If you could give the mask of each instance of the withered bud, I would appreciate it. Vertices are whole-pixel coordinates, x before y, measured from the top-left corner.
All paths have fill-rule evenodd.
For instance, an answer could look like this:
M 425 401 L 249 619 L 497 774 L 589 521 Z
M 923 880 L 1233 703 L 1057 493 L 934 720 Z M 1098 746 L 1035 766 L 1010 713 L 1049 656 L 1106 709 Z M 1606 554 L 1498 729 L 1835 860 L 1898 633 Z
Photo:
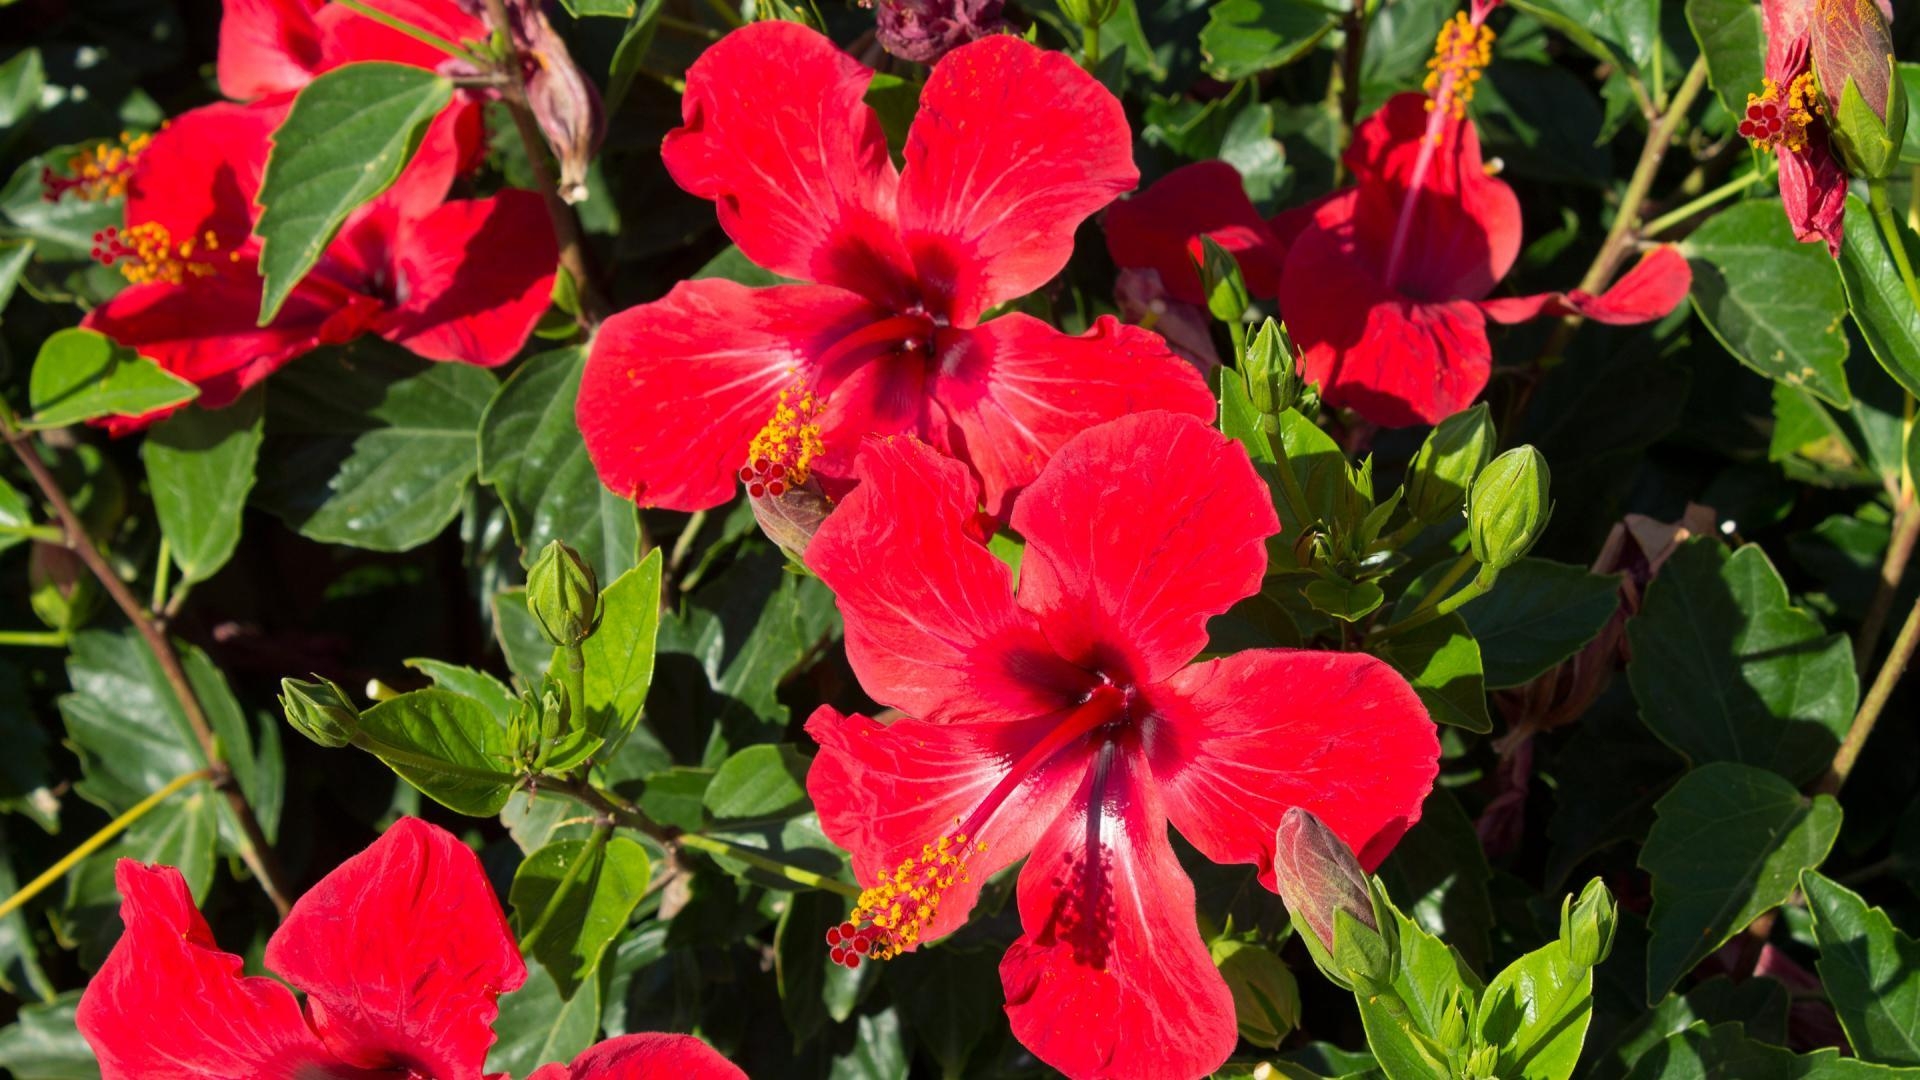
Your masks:
M 955 48 L 1008 27 L 1002 16 L 1003 0 L 878 0 L 875 5 L 877 39 L 887 52 L 899 58 L 919 63 L 931 64 Z

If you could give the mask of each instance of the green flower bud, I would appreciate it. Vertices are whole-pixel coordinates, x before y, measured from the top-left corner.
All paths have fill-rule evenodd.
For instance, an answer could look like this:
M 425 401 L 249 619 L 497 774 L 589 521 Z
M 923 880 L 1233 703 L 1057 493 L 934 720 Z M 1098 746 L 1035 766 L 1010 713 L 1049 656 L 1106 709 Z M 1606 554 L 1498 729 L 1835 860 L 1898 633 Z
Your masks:
M 1521 559 L 1543 533 L 1552 512 L 1549 496 L 1550 474 L 1545 458 L 1531 446 L 1521 446 L 1500 455 L 1482 470 L 1471 486 L 1468 502 L 1468 528 L 1472 554 L 1484 567 L 1496 571 L 1504 569 Z
M 1299 1025 L 1300 1001 L 1297 981 L 1285 962 L 1271 951 L 1250 943 L 1221 938 L 1214 942 L 1210 950 L 1214 963 L 1227 983 L 1233 999 L 1240 1036 L 1258 1047 L 1274 1048 Z
M 1498 1049 L 1483 1043 L 1474 1047 L 1468 1056 L 1463 1072 L 1463 1080 L 1496 1080 L 1498 1064 Z
M 1252 404 L 1260 414 L 1273 416 L 1298 405 L 1307 386 L 1299 371 L 1292 344 L 1284 330 L 1275 320 L 1268 317 L 1250 344 L 1246 358 L 1245 375 Z
M 1467 1046 L 1468 1024 L 1466 1005 L 1462 998 L 1460 988 L 1456 987 L 1450 991 L 1447 1004 L 1443 1008 L 1436 1036 L 1441 1048 L 1449 1050 L 1463 1049 Z
M 1200 239 L 1203 255 L 1198 267 L 1209 312 L 1218 320 L 1228 323 L 1240 323 L 1252 302 L 1235 256 L 1210 236 L 1203 235 Z
M 1447 418 L 1432 430 L 1411 463 L 1406 484 L 1406 506 L 1412 517 L 1426 525 L 1436 524 L 1459 511 L 1474 480 L 1491 460 L 1496 438 L 1488 405 L 1483 403 Z
M 360 714 L 345 692 L 330 680 L 315 675 L 315 683 L 289 678 L 282 680 L 279 700 L 285 716 L 290 725 L 317 744 L 331 748 L 338 748 L 349 744 L 359 727 Z
M 549 543 L 528 572 L 526 590 L 528 608 L 549 640 L 560 647 L 576 645 L 591 635 L 597 625 L 598 583 L 592 567 L 574 550 L 558 540 Z
M 1063 15 L 1073 23 L 1089 30 L 1095 30 L 1113 17 L 1117 12 L 1119 4 L 1117 0 L 1059 0 L 1059 6 Z
M 1815 0 L 1809 28 L 1813 69 L 1820 85 L 1834 144 L 1851 173 L 1869 179 L 1883 179 L 1896 168 L 1907 121 L 1907 97 L 1894 65 L 1894 52 L 1888 27 L 1874 0 Z
M 1589 968 L 1597 966 L 1610 952 L 1617 923 L 1617 906 L 1612 896 L 1599 878 L 1594 878 L 1583 890 L 1577 900 L 1571 897 L 1564 901 L 1561 917 L 1560 937 L 1568 946 L 1574 963 Z

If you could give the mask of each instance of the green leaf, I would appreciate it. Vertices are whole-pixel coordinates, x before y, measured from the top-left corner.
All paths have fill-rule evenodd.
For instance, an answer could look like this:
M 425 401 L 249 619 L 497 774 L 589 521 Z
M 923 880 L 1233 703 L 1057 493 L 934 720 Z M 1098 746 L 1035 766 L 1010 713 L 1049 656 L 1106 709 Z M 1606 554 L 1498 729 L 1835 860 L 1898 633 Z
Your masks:
M 499 998 L 499 1015 L 493 1027 L 496 1041 L 486 1055 L 485 1072 L 524 1077 L 546 1063 L 567 1062 L 594 1044 L 600 1031 L 601 999 L 599 980 L 588 980 L 570 999 L 562 996 L 558 984 L 543 966 L 535 965 L 528 970 L 526 982 L 519 989 Z
M 426 658 L 415 658 L 404 661 L 406 666 L 427 675 L 436 686 L 474 699 L 486 707 L 503 725 L 518 702 L 510 689 L 491 674 L 466 667 Z
M 1464 605 L 1459 611 L 1479 648 L 1489 690 L 1524 685 L 1575 654 L 1603 630 L 1619 605 L 1617 578 L 1588 573 L 1584 568 L 1536 558 L 1525 558 L 1500 573 L 1493 591 Z
M 1807 872 L 1801 878 L 1820 952 L 1817 968 L 1823 989 L 1834 1008 L 1856 1054 L 1864 1060 L 1895 1065 L 1920 1066 L 1920 944 L 1894 928 L 1884 909 L 1870 907 L 1855 893 L 1817 873 Z
M 1920 1080 L 1920 1069 L 1892 1068 L 1840 1057 L 1838 1050 L 1826 1049 L 1799 1056 L 1784 1048 L 1749 1040 L 1738 1022 L 1714 1025 L 1696 1024 L 1666 1040 L 1660 1047 L 1644 1056 L 1629 1076 L 1629 1080 Z
M 1845 291 L 1831 261 L 1819 244 L 1799 244 L 1777 200 L 1748 200 L 1721 212 L 1689 236 L 1682 246 L 1693 270 L 1692 303 L 1714 336 L 1740 361 L 1757 372 L 1789 386 L 1802 387 L 1841 408 L 1849 407 L 1852 400 L 1843 367 L 1849 349 L 1843 324 L 1847 309 Z
M 794 892 L 775 926 L 773 953 L 774 972 L 783 1018 L 796 1044 L 811 1040 L 829 1021 L 838 1022 L 849 1016 L 861 993 L 863 983 L 878 975 L 876 964 L 852 970 L 831 962 L 822 941 L 829 928 L 840 924 L 847 916 L 846 898 L 823 891 Z M 889 967 L 889 979 L 897 974 Z
M 945 943 L 940 948 L 917 950 L 887 963 L 887 983 L 894 989 L 896 1005 L 914 1033 L 916 1044 L 930 1053 L 948 1078 L 978 1074 L 968 1072 L 967 1064 L 980 1044 L 1003 1018 L 999 1002 L 1003 994 L 997 969 L 999 957 L 994 950 L 964 950 Z
M 1685 15 L 1702 55 L 1706 58 L 1710 84 L 1727 112 L 1737 117 L 1743 114 L 1749 93 L 1756 92 L 1763 83 L 1766 45 L 1760 7 L 1751 0 L 1686 0 Z
M 554 539 L 562 540 L 587 558 L 603 581 L 611 581 L 633 566 L 639 542 L 638 521 L 633 503 L 610 492 L 598 479 L 573 415 L 584 358 L 584 350 L 568 348 L 531 357 L 498 389 L 480 420 L 478 477 L 498 492 L 523 554 L 539 553 Z
M 805 779 L 809 766 L 809 760 L 790 744 L 763 744 L 748 747 L 731 756 L 721 766 L 706 789 L 703 800 L 707 810 L 717 819 L 756 819 L 786 817 L 805 809 L 807 797 Z
M 657 547 L 636 567 L 623 574 L 602 592 L 600 625 L 582 646 L 585 662 L 584 686 L 588 711 L 595 734 L 612 741 L 632 731 L 639 722 L 652 681 L 660 616 L 662 557 Z
M 633 80 L 640 72 L 658 29 L 658 18 L 666 0 L 645 0 L 623 31 L 610 64 L 603 104 L 606 116 L 616 115 L 630 88 Z
M 1606 1052 L 1599 1056 L 1583 1080 L 1621 1080 L 1638 1061 L 1655 1051 L 1669 1038 L 1698 1023 L 1740 1022 L 1749 1036 L 1764 1042 L 1785 1042 L 1789 996 L 1785 986 L 1771 978 L 1748 978 L 1735 983 L 1723 976 L 1701 982 L 1684 995 L 1671 995 L 1652 1011 L 1641 1013 Z
M 635 6 L 632 0 L 562 0 L 562 4 L 571 16 L 578 18 L 597 16 L 627 19 L 635 14 Z
M 522 944 L 554 978 L 562 997 L 571 999 L 580 985 L 594 974 L 608 945 L 624 926 L 643 895 L 650 878 L 650 864 L 644 847 L 629 838 L 601 833 L 591 840 L 563 840 L 550 843 L 525 860 L 515 874 L 509 895 Z
M 17 1080 L 98 1080 L 101 1074 L 94 1054 L 78 1031 L 74 1017 L 82 992 L 75 990 L 51 1002 L 26 1004 L 20 1007 L 16 1022 L 0 1031 L 0 1064 Z
M 361 714 L 362 729 L 354 744 L 372 753 L 420 791 L 450 809 L 476 818 L 498 814 L 512 793 L 517 776 L 506 764 L 512 754 L 503 725 L 482 702 L 445 689 L 430 688 L 407 693 L 379 703 Z
M 29 397 L 35 413 L 23 422 L 29 428 L 59 427 L 108 416 L 134 417 L 192 400 L 199 393 L 196 387 L 92 330 L 70 328 L 55 332 L 42 344 L 29 376 Z
M 45 65 L 38 48 L 25 48 L 0 65 L 0 147 L 4 147 L 39 112 L 46 83 Z
M 253 391 L 220 411 L 191 408 L 178 413 L 153 428 L 141 449 L 159 523 L 186 584 L 211 578 L 232 556 L 240 539 L 242 509 L 254 483 L 256 462 L 263 436 L 264 397 Z
M 1221 0 L 1210 9 L 1208 22 L 1199 35 L 1199 46 L 1206 59 L 1208 74 L 1231 83 L 1296 61 L 1304 57 L 1338 23 L 1343 10 L 1311 0 Z
M 1920 394 L 1920 309 L 1916 308 L 1881 235 L 1870 226 L 1873 220 L 1869 206 L 1856 196 L 1847 196 L 1847 217 L 1857 226 L 1842 246 L 1838 264 L 1853 318 L 1876 361 L 1910 394 Z
M 1597 58 L 1618 64 L 1624 62 L 1641 71 L 1650 65 L 1655 49 L 1659 48 L 1659 0 L 1515 0 L 1514 8 L 1531 14 L 1564 33 L 1577 45 Z
M 0 240 L 0 313 L 10 301 L 21 276 L 31 261 L 35 251 L 35 243 L 31 238 Z
M 1768 768 L 1799 784 L 1823 772 L 1852 720 L 1859 694 L 1850 646 L 1842 634 L 1828 635 L 1815 617 L 1791 605 L 1785 584 L 1759 546 L 1749 545 L 1730 554 L 1716 538 L 1702 536 L 1679 547 L 1649 588 L 1641 611 L 1626 626 L 1633 656 L 1627 672 L 1643 720 L 1661 739 L 1697 765 L 1723 760 Z
M 259 326 L 269 325 L 301 279 L 310 271 L 352 210 L 386 190 L 398 177 L 424 137 L 428 122 L 451 101 L 452 81 L 425 68 L 386 62 L 351 63 L 317 76 L 300 91 L 281 126 L 276 130 L 256 201 L 261 210 L 254 231 L 262 240 L 259 264 L 264 281 Z
M 268 403 L 268 418 L 256 500 L 309 539 L 382 551 L 407 551 L 434 538 L 458 515 L 477 467 L 476 428 L 496 386 L 491 374 L 469 365 L 421 362 L 388 345 L 371 343 L 342 352 L 309 357 L 276 374 Z
M 1438 618 L 1380 642 L 1374 651 L 1408 678 L 1435 721 L 1479 733 L 1492 731 L 1492 722 L 1487 710 L 1480 649 L 1464 620 L 1457 613 Z
M 896 1010 L 889 1009 L 880 1013 L 860 1015 L 855 1025 L 852 1047 L 834 1058 L 826 1080 L 907 1080 L 909 1059 Z
M 91 201 L 69 197 L 52 203 L 43 199 L 42 170 L 48 167 L 60 168 L 79 146 L 54 149 L 20 164 L 0 193 L 0 220 L 4 220 L 7 235 L 28 237 L 35 242 L 38 256 L 45 261 L 69 264 L 88 261 L 93 235 L 106 227 L 124 225 L 123 205 L 117 200 Z M 120 275 L 112 273 L 110 283 L 117 284 Z
M 1567 1080 L 1577 1066 L 1593 1010 L 1593 969 L 1573 962 L 1567 942 L 1557 939 L 1516 959 L 1491 980 L 1482 996 L 1475 1020 L 1479 1039 L 1499 1050 L 1502 1080 Z
M 1657 1004 L 1687 972 L 1762 914 L 1784 902 L 1793 891 L 1802 872 L 1819 866 L 1839 833 L 1840 805 L 1826 794 L 1804 799 L 1791 783 L 1770 772 L 1739 764 L 1715 763 L 1692 770 L 1655 805 L 1656 820 L 1637 862 L 1651 874 L 1653 906 L 1648 923 L 1647 1004 Z
M 1400 936 L 1399 963 L 1391 987 L 1407 1008 L 1405 1017 L 1398 1017 L 1366 994 L 1355 994 L 1370 1048 L 1390 1080 L 1431 1080 L 1447 1071 L 1426 1055 L 1420 1040 L 1437 1041 L 1450 1004 L 1457 996 L 1464 1001 L 1476 1000 L 1482 985 L 1466 968 L 1458 953 L 1395 910 Z

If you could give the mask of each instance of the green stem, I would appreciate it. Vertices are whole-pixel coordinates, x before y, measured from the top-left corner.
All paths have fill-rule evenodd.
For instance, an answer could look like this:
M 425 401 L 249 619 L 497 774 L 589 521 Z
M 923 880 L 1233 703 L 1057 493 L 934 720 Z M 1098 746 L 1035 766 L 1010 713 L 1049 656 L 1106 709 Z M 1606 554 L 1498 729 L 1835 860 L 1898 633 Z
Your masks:
M 662 27 L 717 42 L 723 35 L 710 27 L 692 20 L 682 19 L 663 12 L 655 16 Z
M 1865 744 L 1920 642 L 1920 602 L 1917 602 L 1902 626 L 1889 655 L 1880 669 L 1829 768 L 1814 788 L 1817 793 L 1837 794 L 1854 768 Z
M 0 646 L 43 647 L 65 647 L 70 639 L 64 631 L 8 631 L 0 630 Z
M 523 954 L 532 954 L 537 942 L 559 910 L 583 870 L 605 846 L 612 832 L 611 826 L 605 825 L 595 828 L 586 847 L 569 867 L 531 928 L 521 935 L 519 944 Z
M 584 679 L 585 663 L 583 646 L 578 643 L 564 647 L 561 651 L 564 657 L 561 673 L 561 680 L 568 699 L 573 726 L 577 727 L 587 721 L 587 701 L 584 690 Z
M 1101 49 L 1100 30 L 1098 26 L 1084 27 L 1083 67 L 1091 73 L 1097 69 L 1101 61 Z
M 1424 603 L 1405 619 L 1387 626 L 1374 635 L 1375 642 L 1399 634 L 1452 614 L 1461 607 L 1485 594 L 1493 587 L 1497 574 L 1489 568 L 1483 567 L 1480 573 L 1468 585 L 1430 607 Z M 1439 594 L 1443 590 L 1436 588 L 1428 599 Z
M 155 578 L 149 609 L 156 613 L 164 612 L 167 606 L 171 565 L 171 551 L 169 542 L 163 533 L 159 543 Z
M 1920 309 L 1920 284 L 1916 279 L 1905 245 L 1891 211 L 1884 179 L 1868 180 L 1869 200 L 1874 218 L 1887 242 L 1904 284 L 1916 309 Z
M 1647 223 L 1641 230 L 1642 238 L 1651 238 L 1687 220 L 1702 211 L 1725 200 L 1770 177 L 1770 170 L 1757 169 L 1724 184 Z
M 53 525 L 0 525 L 0 536 L 15 536 L 62 546 L 66 546 L 67 538 L 65 530 Z
M 799 884 L 836 893 L 856 900 L 862 891 L 858 886 L 811 872 L 767 857 L 752 849 L 698 833 L 683 833 L 675 839 L 679 845 L 732 859 Z
M 1651 126 L 1640 156 L 1609 231 L 1579 288 L 1589 294 L 1598 294 L 1604 289 L 1624 255 L 1637 224 L 1640 210 L 1647 196 L 1679 122 L 1687 113 L 1708 81 L 1705 54 L 1697 59 L 1675 94 L 1669 106 Z
M 455 58 L 470 62 L 478 62 L 472 53 L 459 45 L 422 28 L 358 0 L 334 0 L 332 1 Z
M 45 871 L 0 904 L 0 918 L 6 917 L 62 878 L 80 862 L 99 849 L 171 796 L 193 782 L 212 778 L 210 771 L 203 769 L 180 775 L 118 816 Z

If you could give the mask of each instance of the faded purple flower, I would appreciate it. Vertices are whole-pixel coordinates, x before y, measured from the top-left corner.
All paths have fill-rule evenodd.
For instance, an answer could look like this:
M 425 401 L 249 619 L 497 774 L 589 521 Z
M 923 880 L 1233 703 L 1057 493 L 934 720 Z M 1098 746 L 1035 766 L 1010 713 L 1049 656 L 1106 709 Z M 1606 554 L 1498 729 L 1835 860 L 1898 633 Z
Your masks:
M 886 51 L 905 60 L 930 64 L 961 45 L 1007 28 L 1002 16 L 1003 0 L 876 0 L 877 37 Z

